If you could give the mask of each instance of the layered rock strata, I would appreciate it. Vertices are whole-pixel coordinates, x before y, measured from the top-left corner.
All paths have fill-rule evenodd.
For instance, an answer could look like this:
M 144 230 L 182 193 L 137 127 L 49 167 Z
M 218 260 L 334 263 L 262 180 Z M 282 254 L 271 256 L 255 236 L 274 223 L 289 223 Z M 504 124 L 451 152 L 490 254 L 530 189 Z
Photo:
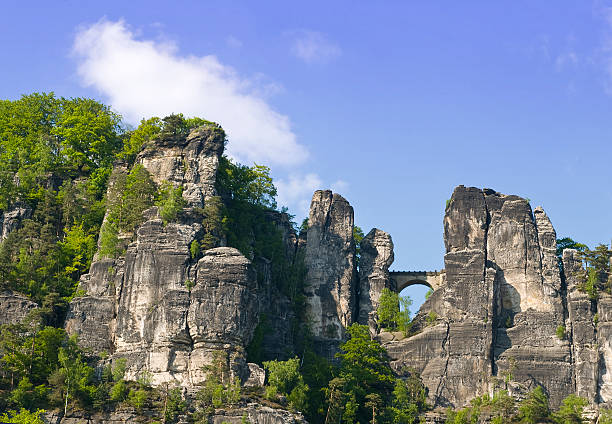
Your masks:
M 308 229 L 305 253 L 305 263 L 307 271 L 304 290 L 307 304 L 307 313 L 311 330 L 316 340 L 320 352 L 331 359 L 336 351 L 338 345 L 344 338 L 346 327 L 356 321 L 357 303 L 357 269 L 355 259 L 355 244 L 353 236 L 354 216 L 353 208 L 343 197 L 328 190 L 315 192 L 312 199 L 308 222 Z
M 375 330 L 376 326 L 376 318 L 375 314 L 379 304 L 379 298 L 384 288 L 395 290 L 389 275 L 389 268 L 394 259 L 393 244 L 391 236 L 387 233 L 381 230 L 374 228 L 364 237 L 360 244 L 359 281 L 359 297 L 358 320 L 360 324 L 368 325 Z
M 545 212 L 539 208 L 532 212 L 528 201 L 516 196 L 503 195 L 493 191 L 459 186 L 455 190 L 447 208 L 444 220 L 445 261 L 446 281 L 443 287 L 435 291 L 422 307 L 415 320 L 415 327 L 423 332 L 406 339 L 385 344 L 399 373 L 408 368 L 414 368 L 421 374 L 432 402 L 440 406 L 461 406 L 473 397 L 506 387 L 512 390 L 527 390 L 541 384 L 549 394 L 553 405 L 573 391 L 575 374 L 570 343 L 555 336 L 558 328 L 565 325 L 566 310 L 564 304 L 562 285 L 556 258 L 556 235 Z
M 186 138 L 153 141 L 138 155 L 136 162 L 142 164 L 158 184 L 166 182 L 184 187 L 183 195 L 188 206 L 175 223 L 163 224 L 155 207 L 144 213 L 145 221 L 137 229 L 124 255 L 115 259 L 99 258 L 91 264 L 90 272 L 81 278 L 80 288 L 88 294 L 72 300 L 66 322 L 66 330 L 79 335 L 81 344 L 96 353 L 111 353 L 113 359 L 124 357 L 128 360 L 126 378 L 135 379 L 146 373 L 150 374 L 155 385 L 170 382 L 186 385 L 198 384 L 206 377 L 202 367 L 211 363 L 216 352 L 222 352 L 233 375 L 243 377 L 247 371 L 245 349 L 257 324 L 261 307 L 258 292 L 268 281 L 258 285 L 257 271 L 253 263 L 234 248 L 221 247 L 209 250 L 197 261 L 190 256 L 190 244 L 202 234 L 202 227 L 193 208 L 202 207 L 208 197 L 214 195 L 216 172 L 224 142 L 224 134 L 213 124 L 192 131 Z

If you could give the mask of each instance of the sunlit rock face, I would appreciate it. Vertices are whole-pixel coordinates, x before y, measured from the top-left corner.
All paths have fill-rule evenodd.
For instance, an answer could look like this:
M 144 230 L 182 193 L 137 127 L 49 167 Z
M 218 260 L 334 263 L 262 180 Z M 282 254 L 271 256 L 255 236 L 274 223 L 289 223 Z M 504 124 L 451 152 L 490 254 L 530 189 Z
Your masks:
M 504 195 L 491 190 L 458 186 L 448 203 L 444 219 L 445 262 L 446 280 L 442 288 L 435 291 L 422 307 L 415 320 L 414 328 L 422 332 L 403 340 L 390 342 L 386 345 L 398 373 L 410 366 L 420 372 L 428 388 L 431 401 L 438 406 L 463 406 L 473 397 L 499 389 L 505 378 L 512 377 L 511 391 L 527 390 L 537 385 L 544 385 L 554 405 L 573 390 L 576 373 L 569 341 L 559 339 L 555 334 L 558 327 L 564 325 L 567 314 L 556 255 L 556 235 L 549 219 L 541 208 L 532 211 L 528 201 L 517 196 Z
M 376 327 L 376 311 L 379 305 L 379 301 L 381 293 L 386 288 L 391 290 L 395 289 L 389 275 L 389 268 L 393 262 L 394 258 L 393 245 L 391 235 L 381 230 L 374 228 L 364 237 L 360 244 L 359 283 L 359 295 L 358 320 L 360 324 L 368 325 L 371 329 Z
M 224 143 L 224 133 L 212 124 L 194 130 L 186 137 L 151 141 L 135 159 L 147 169 L 156 183 L 161 184 L 166 181 L 176 186 L 181 185 L 188 207 L 179 215 L 178 222 L 163 224 L 156 207 L 144 213 L 145 220 L 137 229 L 124 255 L 116 259 L 96 258 L 89 273 L 82 277 L 80 287 L 87 295 L 75 298 L 71 304 L 66 323 L 68 332 L 78 334 L 82 345 L 97 353 L 108 352 L 115 359 L 122 357 L 127 359 L 127 378 L 135 379 L 144 374 L 150 374 L 153 384 L 172 382 L 186 385 L 197 384 L 205 377 L 203 367 L 211 362 L 216 351 L 223 352 L 234 375 L 241 377 L 247 370 L 245 349 L 258 322 L 259 310 L 256 271 L 252 263 L 236 249 L 222 247 L 206 251 L 200 260 L 192 259 L 189 248 L 192 242 L 202 235 L 201 220 L 192 208 L 204 206 L 206 198 L 215 195 L 216 172 Z
M 339 343 L 344 339 L 345 328 L 357 320 L 357 270 L 355 260 L 355 244 L 353 236 L 354 215 L 352 207 L 343 197 L 328 190 L 315 192 L 312 199 L 309 216 L 305 258 L 307 273 L 305 284 L 305 292 L 307 304 L 307 315 L 310 321 L 310 326 L 320 353 L 331 359 L 336 351 Z

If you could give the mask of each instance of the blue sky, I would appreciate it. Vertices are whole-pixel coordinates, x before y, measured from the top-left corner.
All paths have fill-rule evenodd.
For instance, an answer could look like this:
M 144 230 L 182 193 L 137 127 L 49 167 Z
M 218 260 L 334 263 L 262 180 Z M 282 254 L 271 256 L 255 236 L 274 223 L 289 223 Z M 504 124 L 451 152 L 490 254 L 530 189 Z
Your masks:
M 472 185 L 524 196 L 547 211 L 559 236 L 569 236 L 590 246 L 611 240 L 612 180 L 610 176 L 612 120 L 612 1 L 419 2 L 311 1 L 307 2 L 175 1 L 90 2 L 61 0 L 52 2 L 4 1 L 0 22 L 0 95 L 11 100 L 33 91 L 53 91 L 62 96 L 90 96 L 110 104 L 132 124 L 143 117 L 179 111 L 219 121 L 230 133 L 230 152 L 236 159 L 270 165 L 279 187 L 281 202 L 300 218 L 304 216 L 313 189 L 333 187 L 355 206 L 356 223 L 366 231 L 375 226 L 391 233 L 395 244 L 395 270 L 429 270 L 443 268 L 442 220 L 445 202 L 457 184 Z

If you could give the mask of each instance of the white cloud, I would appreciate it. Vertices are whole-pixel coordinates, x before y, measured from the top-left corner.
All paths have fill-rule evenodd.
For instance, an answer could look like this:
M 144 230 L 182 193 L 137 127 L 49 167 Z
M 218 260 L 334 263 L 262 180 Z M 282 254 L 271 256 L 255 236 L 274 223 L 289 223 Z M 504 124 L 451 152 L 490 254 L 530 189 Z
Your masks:
M 296 35 L 292 45 L 291 52 L 298 58 L 309 64 L 316 63 L 324 63 L 340 55 L 341 51 L 340 47 L 335 43 L 329 40 L 324 34 L 318 32 L 302 30 L 295 33 Z
M 299 220 L 308 216 L 312 195 L 314 191 L 322 188 L 322 181 L 319 176 L 313 173 L 303 175 L 291 175 L 286 179 L 280 179 L 275 182 L 278 191 L 277 202 L 280 207 L 285 206 L 289 207 L 290 211 L 296 215 Z
M 136 124 L 142 117 L 161 116 L 180 112 L 188 116 L 197 116 L 220 123 L 228 133 L 228 154 L 243 162 L 257 161 L 268 164 L 293 165 L 303 162 L 308 156 L 306 148 L 298 143 L 290 125 L 288 117 L 273 110 L 260 93 L 269 89 L 257 87 L 257 81 L 241 77 L 230 67 L 222 64 L 215 56 L 182 56 L 174 43 L 149 40 L 139 40 L 123 21 L 115 22 L 104 20 L 78 31 L 73 48 L 78 61 L 78 73 L 84 84 L 96 88 L 109 100 L 113 107 L 129 121 Z

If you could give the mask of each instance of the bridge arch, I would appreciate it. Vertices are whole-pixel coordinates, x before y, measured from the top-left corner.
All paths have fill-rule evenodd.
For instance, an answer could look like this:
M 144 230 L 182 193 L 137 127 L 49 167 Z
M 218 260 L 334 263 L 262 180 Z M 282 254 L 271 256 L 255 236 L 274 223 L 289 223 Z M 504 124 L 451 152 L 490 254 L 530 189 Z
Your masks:
M 392 280 L 393 280 L 396 292 L 399 293 L 405 288 L 417 284 L 424 285 L 434 290 L 436 290 L 442 286 L 444 277 L 444 270 L 440 271 L 392 271 L 389 273 Z

